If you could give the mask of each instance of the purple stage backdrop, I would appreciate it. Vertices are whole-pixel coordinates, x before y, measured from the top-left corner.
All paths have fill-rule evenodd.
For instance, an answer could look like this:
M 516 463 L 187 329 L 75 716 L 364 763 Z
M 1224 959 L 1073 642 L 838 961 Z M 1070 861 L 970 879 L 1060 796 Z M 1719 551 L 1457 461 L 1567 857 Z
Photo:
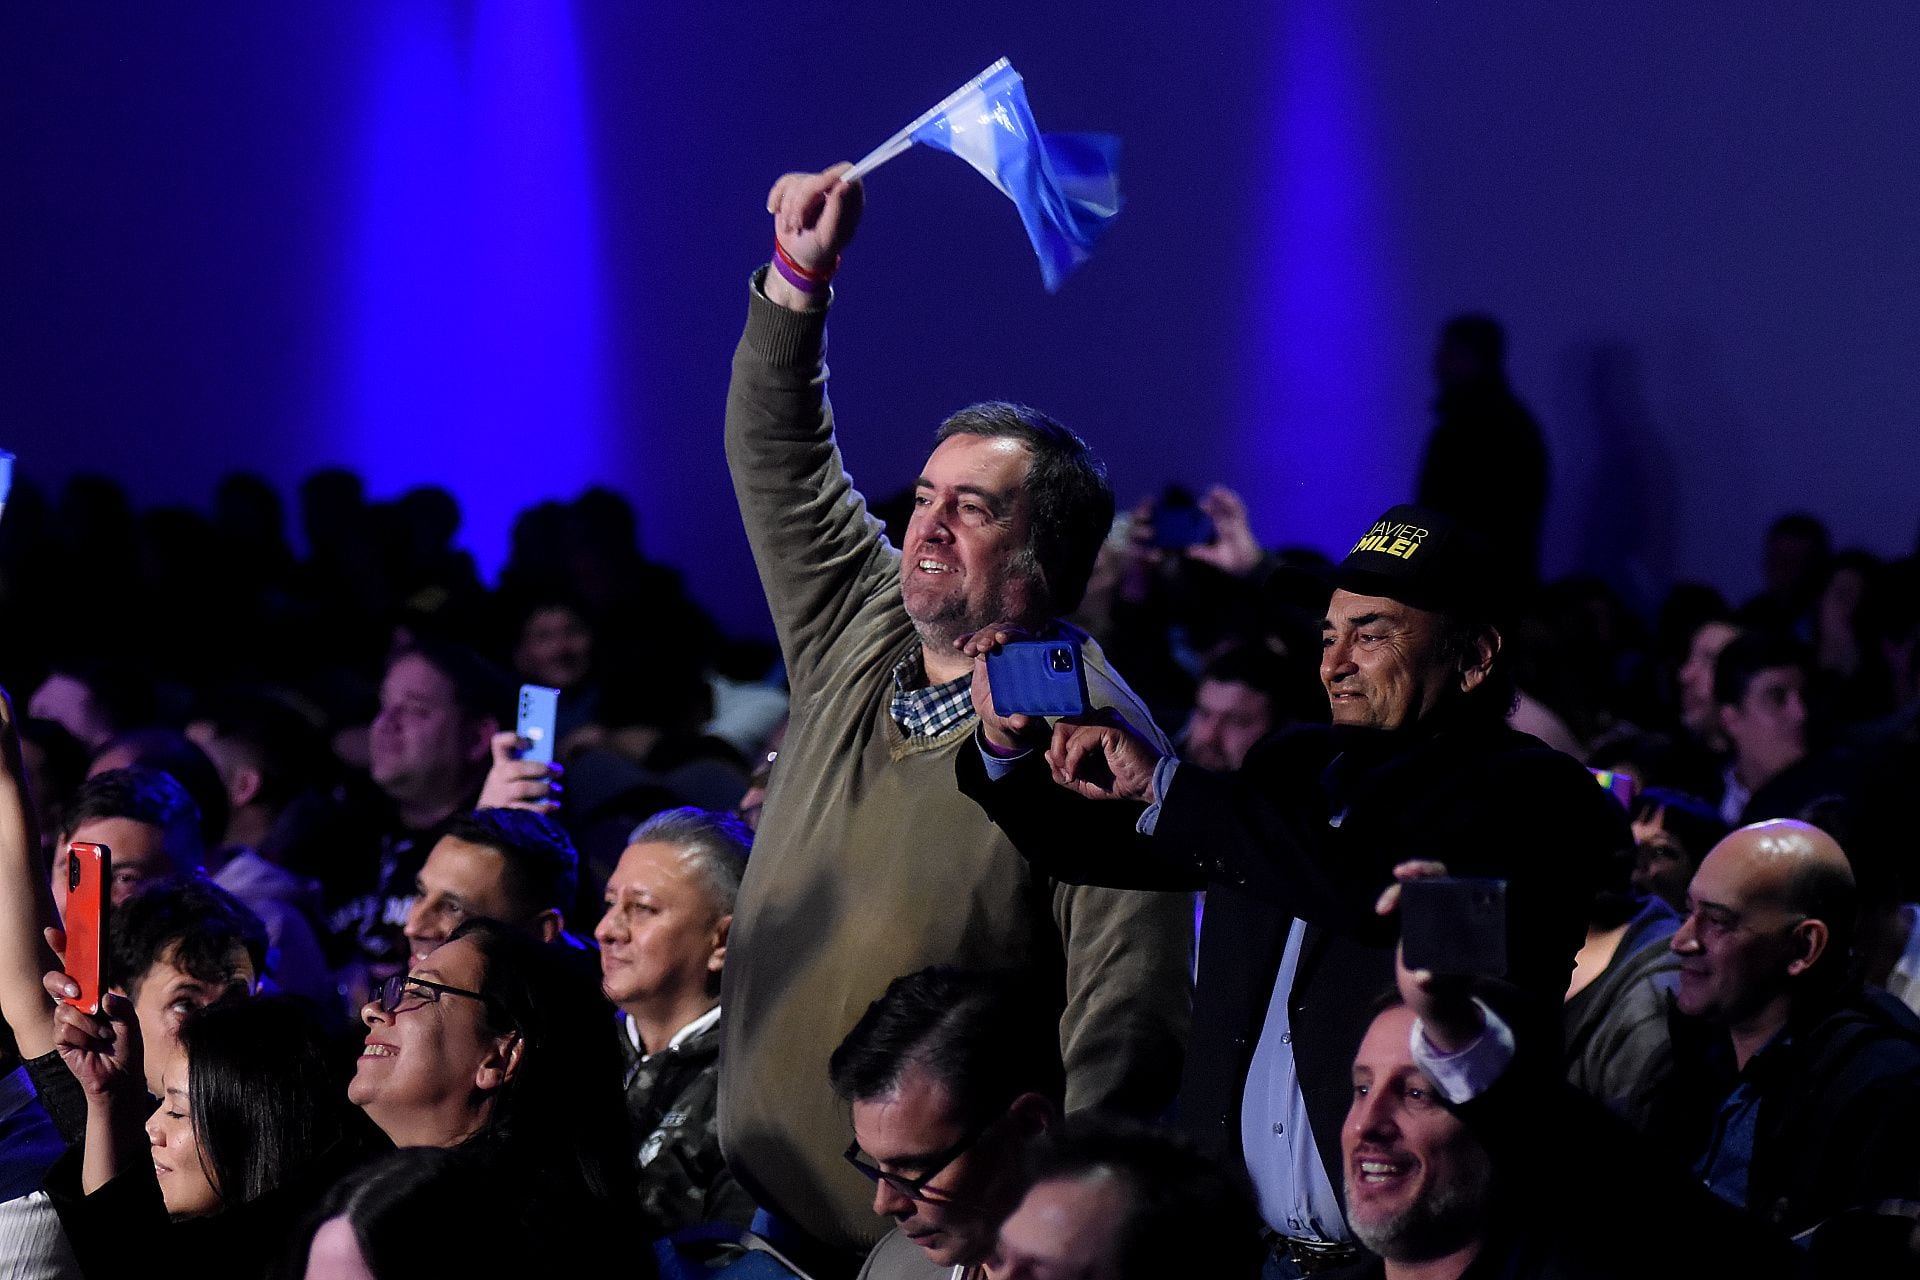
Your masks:
M 1641 602 L 1679 576 L 1752 590 L 1762 528 L 1789 507 L 1825 515 L 1841 543 L 1905 552 L 1920 521 L 1920 75 L 1920 9 L 1907 2 L 1544 6 L 1512 0 L 1418 5 L 1325 0 L 1200 7 L 1127 0 L 1030 5 L 556 3 L 552 0 L 135 7 L 25 0 L 0 12 L 0 441 L 43 483 L 89 468 L 120 475 L 143 501 L 204 501 L 224 471 L 255 468 L 286 484 L 329 462 L 360 468 L 376 497 L 435 481 L 462 498 L 468 547 L 496 567 L 515 509 L 604 481 L 637 500 L 650 553 L 693 569 L 694 588 L 731 625 L 766 627 L 718 444 L 726 373 L 750 269 L 767 254 L 766 188 L 779 172 L 857 156 L 1003 53 L 1023 73 L 1042 128 L 1121 133 L 1127 210 L 1092 262 L 1049 298 L 1010 204 L 952 156 L 909 152 L 873 178 L 868 219 L 844 267 L 833 331 L 834 392 L 852 472 L 875 495 L 910 481 L 944 412 L 981 397 L 1027 400 L 1084 431 L 1106 454 L 1124 503 L 1169 481 L 1238 486 L 1266 539 L 1343 549 L 1369 517 L 1410 489 L 1428 419 L 1431 338 L 1448 313 L 1485 308 L 1509 323 L 1514 383 L 1545 423 L 1555 463 L 1547 569 L 1598 568 Z

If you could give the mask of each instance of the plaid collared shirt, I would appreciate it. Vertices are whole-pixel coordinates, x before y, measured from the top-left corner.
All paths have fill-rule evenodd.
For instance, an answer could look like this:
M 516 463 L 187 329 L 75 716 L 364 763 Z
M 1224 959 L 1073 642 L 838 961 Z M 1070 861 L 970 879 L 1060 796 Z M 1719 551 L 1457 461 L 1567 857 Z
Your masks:
M 922 652 L 917 646 L 891 671 L 895 690 L 890 705 L 890 715 L 909 738 L 936 738 L 962 724 L 974 713 L 970 693 L 971 674 L 936 685 L 927 685 Z

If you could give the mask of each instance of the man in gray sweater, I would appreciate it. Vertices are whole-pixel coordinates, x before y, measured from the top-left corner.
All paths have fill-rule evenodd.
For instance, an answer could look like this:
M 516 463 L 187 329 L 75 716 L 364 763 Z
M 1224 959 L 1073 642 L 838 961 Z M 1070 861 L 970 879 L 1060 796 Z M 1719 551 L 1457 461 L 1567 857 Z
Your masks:
M 1183 894 L 1142 894 L 1067 885 L 1038 875 L 955 784 L 955 754 L 978 749 L 969 688 L 974 662 L 957 647 L 972 631 L 1001 622 L 1044 633 L 1078 603 L 1114 508 L 1103 474 L 1080 438 L 1029 408 L 979 404 L 953 415 L 922 471 L 902 553 L 888 541 L 849 478 L 835 440 L 823 359 L 829 278 L 859 219 L 862 191 L 834 170 L 784 176 L 771 192 L 777 256 L 751 283 L 748 324 L 735 356 L 726 423 L 728 463 L 792 683 L 792 716 L 736 911 L 724 976 L 721 1135 L 729 1161 L 756 1201 L 830 1251 L 855 1261 L 880 1235 L 871 1185 L 843 1160 L 849 1117 L 827 1087 L 827 1057 L 890 980 L 934 964 L 1023 969 L 1057 1009 L 1068 1110 L 1097 1106 L 1153 1115 L 1169 1104 L 1178 1079 L 1188 1012 L 1191 899 Z M 1061 629 L 1080 648 L 1092 701 L 1147 724 L 1146 712 L 1087 636 Z

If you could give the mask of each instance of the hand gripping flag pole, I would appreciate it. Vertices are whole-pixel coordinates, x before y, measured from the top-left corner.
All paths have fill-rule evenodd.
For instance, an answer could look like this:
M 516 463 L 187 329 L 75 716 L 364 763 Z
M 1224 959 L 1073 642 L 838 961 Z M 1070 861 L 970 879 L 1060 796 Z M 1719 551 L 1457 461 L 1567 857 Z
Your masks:
M 1038 257 L 1047 291 L 1056 292 L 1067 275 L 1083 261 L 1117 216 L 1122 204 L 1117 177 L 1119 139 L 1109 134 L 1041 134 L 1035 125 L 1019 75 L 1004 57 L 861 159 L 843 178 L 853 182 L 919 142 L 962 157 L 1014 202 Z

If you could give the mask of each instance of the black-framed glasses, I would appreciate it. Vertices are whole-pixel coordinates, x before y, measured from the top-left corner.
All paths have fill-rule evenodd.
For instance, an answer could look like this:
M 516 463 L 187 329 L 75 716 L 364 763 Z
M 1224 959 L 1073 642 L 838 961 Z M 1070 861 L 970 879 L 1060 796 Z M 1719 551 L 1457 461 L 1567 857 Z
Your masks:
M 899 1194 L 915 1202 L 934 1204 L 956 1203 L 956 1198 L 940 1191 L 928 1192 L 928 1184 L 943 1173 L 976 1145 L 1003 1117 L 997 1115 L 970 1130 L 955 1144 L 924 1159 L 929 1171 L 913 1177 L 884 1170 L 865 1159 L 857 1139 L 843 1152 L 843 1158 L 871 1181 L 886 1184 Z
M 387 978 L 375 989 L 374 1000 L 380 1010 L 388 1014 L 398 1014 L 409 987 L 425 988 L 435 994 L 420 996 L 422 1002 L 436 1002 L 441 994 L 451 994 L 479 1000 L 491 1010 L 492 1004 L 486 996 L 479 992 L 460 988 L 406 974 L 398 974 Z

